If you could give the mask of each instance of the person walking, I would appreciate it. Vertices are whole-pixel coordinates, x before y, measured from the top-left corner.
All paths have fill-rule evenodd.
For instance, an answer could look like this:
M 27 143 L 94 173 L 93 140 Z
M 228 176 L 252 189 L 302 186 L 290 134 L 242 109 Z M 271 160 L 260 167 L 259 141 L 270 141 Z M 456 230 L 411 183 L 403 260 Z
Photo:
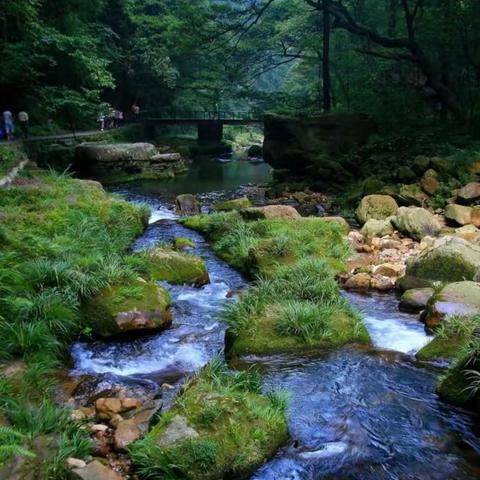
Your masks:
M 140 112 L 140 108 L 137 103 L 134 103 L 131 109 L 133 117 L 133 121 L 136 123 L 138 120 L 138 119 Z
M 13 116 L 11 111 L 6 109 L 3 113 L 3 118 L 5 129 L 5 133 L 8 141 L 13 140 L 14 138 L 14 129 Z
M 24 139 L 27 139 L 29 134 L 29 116 L 27 112 L 23 111 L 22 111 L 18 113 L 18 118 L 22 135 Z

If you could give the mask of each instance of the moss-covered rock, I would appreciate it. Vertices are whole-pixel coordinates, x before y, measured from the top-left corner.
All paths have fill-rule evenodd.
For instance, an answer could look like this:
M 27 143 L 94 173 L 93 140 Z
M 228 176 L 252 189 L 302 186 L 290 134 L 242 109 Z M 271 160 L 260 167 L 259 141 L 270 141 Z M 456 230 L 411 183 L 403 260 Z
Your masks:
M 469 383 L 468 374 L 464 366 L 460 364 L 452 367 L 440 378 L 437 389 L 438 394 L 447 402 L 463 407 L 474 407 L 477 401 L 469 389 L 470 381 Z
M 260 394 L 259 382 L 248 373 L 236 373 L 230 372 L 216 362 L 212 362 L 198 377 L 189 383 L 181 396 L 169 411 L 162 416 L 159 422 L 146 437 L 132 446 L 131 450 L 134 463 L 142 469 L 149 471 L 153 478 L 180 478 L 188 480 L 214 480 L 222 478 L 247 478 L 287 441 L 287 426 L 284 414 L 284 405 L 276 396 L 266 397 Z
M 383 220 L 370 219 L 365 223 L 360 231 L 360 233 L 366 237 L 380 237 L 393 234 L 394 230 L 391 221 L 392 217 L 388 217 L 387 219 Z
M 424 192 L 418 184 L 411 184 L 407 185 L 402 185 L 399 190 L 398 197 L 399 202 L 404 205 L 422 207 L 426 205 L 429 199 L 428 195 Z
M 362 225 L 370 219 L 380 220 L 384 220 L 391 216 L 396 214 L 398 207 L 397 203 L 391 196 L 385 195 L 369 195 L 362 199 L 356 211 L 357 218 Z
M 400 300 L 399 308 L 404 311 L 411 312 L 419 312 L 426 308 L 427 304 L 434 294 L 434 288 L 419 288 L 417 289 L 411 289 L 404 292 Z
M 95 335 L 106 337 L 128 333 L 143 333 L 167 328 L 171 324 L 170 297 L 166 290 L 153 282 L 147 282 L 142 279 L 138 279 L 110 286 L 82 304 L 82 313 L 85 325 L 89 326 Z
M 395 215 L 392 219 L 392 222 L 398 230 L 414 239 L 420 240 L 427 236 L 437 236 L 441 229 L 441 225 L 434 215 L 424 208 L 414 207 L 400 207 Z
M 223 211 L 240 210 L 252 207 L 252 203 L 250 201 L 247 197 L 243 197 L 239 198 L 225 201 L 219 202 L 214 205 L 214 211 Z
M 302 217 L 295 208 L 290 206 L 284 205 L 270 205 L 263 207 L 254 207 L 245 209 L 241 211 L 242 216 L 247 219 L 251 220 L 270 219 L 297 219 Z
M 150 260 L 149 272 L 154 280 L 161 281 L 166 281 L 173 284 L 187 284 L 199 287 L 209 283 L 209 275 L 204 261 L 199 257 L 179 252 L 167 247 L 156 247 L 147 251 L 146 254 Z
M 403 290 L 427 287 L 466 280 L 476 281 L 480 281 L 480 247 L 473 245 L 462 239 L 454 237 L 444 237 L 435 241 L 433 245 L 425 249 L 419 254 L 407 260 L 406 275 L 396 283 Z
M 192 248 L 195 246 L 194 241 L 188 238 L 182 237 L 176 237 L 173 242 L 173 246 L 175 250 L 180 251 L 190 248 Z

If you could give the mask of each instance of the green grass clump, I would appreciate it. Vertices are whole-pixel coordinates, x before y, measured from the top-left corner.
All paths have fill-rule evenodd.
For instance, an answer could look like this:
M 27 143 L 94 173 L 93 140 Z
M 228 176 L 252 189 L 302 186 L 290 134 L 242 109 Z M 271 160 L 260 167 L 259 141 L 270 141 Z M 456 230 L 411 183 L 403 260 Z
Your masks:
M 452 336 L 455 342 L 455 335 L 463 340 L 457 343 L 457 352 L 455 356 L 455 361 L 452 365 L 440 379 L 438 386 L 438 393 L 446 400 L 458 405 L 468 407 L 479 408 L 480 394 L 480 314 L 468 319 L 464 319 L 468 326 L 462 326 L 459 334 L 458 328 L 453 331 Z
M 12 144 L 0 144 L 0 178 L 9 173 L 11 169 L 18 165 L 22 161 L 26 159 L 25 153 L 20 149 L 18 145 Z
M 104 192 L 97 185 L 50 173 L 43 173 L 35 177 L 23 176 L 0 194 L 0 422 L 8 427 L 3 433 L 7 447 L 0 452 L 0 461 L 8 466 L 11 455 L 21 454 L 28 463 L 25 468 L 42 478 L 66 478 L 65 459 L 71 456 L 82 458 L 88 453 L 88 443 L 85 436 L 70 419 L 68 412 L 54 406 L 55 373 L 61 365 L 69 345 L 82 331 L 86 325 L 81 315 L 81 306 L 86 300 L 111 284 L 138 277 L 145 265 L 136 258 L 134 262 L 125 254 L 134 239 L 143 231 L 148 215 L 148 210 L 130 204 Z M 10 377 L 2 373 L 19 361 L 22 365 L 20 373 Z M 43 449 L 48 451 L 47 459 L 29 455 Z M 48 442 L 45 448 L 39 446 L 41 442 Z
M 135 443 L 131 448 L 132 459 L 141 478 L 153 478 L 202 480 L 224 478 L 243 478 L 248 476 L 267 459 L 275 454 L 276 450 L 287 440 L 287 427 L 284 412 L 286 406 L 285 397 L 278 394 L 260 395 L 260 381 L 257 375 L 251 372 L 231 372 L 219 359 L 214 359 L 197 377 L 190 381 L 172 408 L 161 417 L 160 421 L 145 438 Z M 162 437 L 172 421 L 180 416 L 185 420 L 189 428 L 198 434 L 169 444 L 162 443 Z
M 227 352 L 230 357 L 252 354 L 271 354 L 338 345 L 350 342 L 369 342 L 369 336 L 359 316 L 342 296 L 335 275 L 344 268 L 344 261 L 349 253 L 340 225 L 320 219 L 275 219 L 251 221 L 244 220 L 238 212 L 223 212 L 215 214 L 194 216 L 183 220 L 186 226 L 203 232 L 212 240 L 215 251 L 230 264 L 256 279 L 255 285 L 242 294 L 238 302 L 227 307 L 223 316 L 229 327 L 227 338 Z

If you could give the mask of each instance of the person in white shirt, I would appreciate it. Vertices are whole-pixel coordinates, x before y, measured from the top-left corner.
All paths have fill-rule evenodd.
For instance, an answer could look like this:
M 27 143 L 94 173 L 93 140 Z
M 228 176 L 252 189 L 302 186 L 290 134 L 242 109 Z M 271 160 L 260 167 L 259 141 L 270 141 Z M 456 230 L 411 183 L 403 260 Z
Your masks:
M 20 125 L 20 126 L 22 133 L 23 138 L 28 138 L 29 120 L 29 116 L 27 112 L 23 111 L 22 111 L 18 113 L 18 118 Z
M 7 140 L 11 140 L 14 139 L 13 132 L 14 134 L 14 129 L 13 116 L 11 111 L 7 110 L 3 112 L 3 118 Z

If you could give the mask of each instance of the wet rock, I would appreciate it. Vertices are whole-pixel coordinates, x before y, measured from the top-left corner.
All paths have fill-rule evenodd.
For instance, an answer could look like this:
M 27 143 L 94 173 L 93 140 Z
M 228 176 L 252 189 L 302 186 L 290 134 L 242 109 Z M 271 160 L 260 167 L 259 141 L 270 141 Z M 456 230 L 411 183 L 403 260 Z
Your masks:
M 108 467 L 104 465 L 100 462 L 96 460 L 90 462 L 86 467 L 82 468 L 77 468 L 72 470 L 71 475 L 72 480 L 122 480 L 122 476 Z
M 370 219 L 380 220 L 384 220 L 391 216 L 396 214 L 398 207 L 397 203 L 391 196 L 385 195 L 369 195 L 362 199 L 356 211 L 357 218 L 362 225 Z
M 419 312 L 425 309 L 429 301 L 432 297 L 434 293 L 434 289 L 430 288 L 422 288 L 418 289 L 411 289 L 404 292 L 400 300 L 399 308 L 403 311 L 410 312 Z
M 360 231 L 363 236 L 370 237 L 380 237 L 388 235 L 393 234 L 394 230 L 391 221 L 392 217 L 388 217 L 387 219 L 383 220 L 369 219 L 363 226 Z
M 370 275 L 366 273 L 357 273 L 348 278 L 344 284 L 344 288 L 348 290 L 368 290 L 371 285 L 371 280 L 372 280 Z
M 460 202 L 466 204 L 470 204 L 480 199 L 480 182 L 472 182 L 457 190 L 457 197 Z
M 152 278 L 157 281 L 166 281 L 173 284 L 188 284 L 196 287 L 200 287 L 210 282 L 209 275 L 205 263 L 201 257 L 186 254 L 164 247 L 157 247 L 146 251 L 151 261 L 149 268 Z
M 88 405 L 93 405 L 98 398 L 112 398 L 114 397 L 119 399 L 132 398 L 138 399 L 145 405 L 151 404 L 160 394 L 160 388 L 155 382 L 144 379 L 119 376 L 111 374 L 98 374 L 100 375 L 91 376 L 84 378 L 79 384 L 73 393 L 73 395 L 77 403 L 83 406 Z
M 91 327 L 95 334 L 104 337 L 129 333 L 142 333 L 164 329 L 171 325 L 170 297 L 167 291 L 155 282 L 147 282 L 142 279 L 136 279 L 125 283 L 113 285 L 101 290 L 98 294 L 84 302 L 82 306 L 82 314 L 86 324 Z
M 424 192 L 432 196 L 436 195 L 440 191 L 441 185 L 438 179 L 438 175 L 436 171 L 432 169 L 428 169 L 424 174 L 421 180 L 421 186 Z
M 242 216 L 247 219 L 253 220 L 264 219 L 297 219 L 302 218 L 298 212 L 294 207 L 286 205 L 267 205 L 269 206 L 260 207 L 248 208 L 241 211 Z
M 216 203 L 213 207 L 215 211 L 225 211 L 240 210 L 252 207 L 252 203 L 250 201 L 247 197 L 242 197 L 236 199 L 224 201 Z
M 470 207 L 455 204 L 451 204 L 446 206 L 445 213 L 445 218 L 452 224 L 457 225 L 461 225 L 459 226 L 470 224 L 472 220 L 472 208 Z
M 407 290 L 413 288 L 433 287 L 437 284 L 457 282 L 464 280 L 480 281 L 480 248 L 462 239 L 454 237 L 443 237 L 436 240 L 432 246 L 426 248 L 417 255 L 409 258 L 407 261 L 406 275 L 398 281 L 399 287 L 403 290 Z
M 441 231 L 441 225 L 434 215 L 425 209 L 417 207 L 400 207 L 392 221 L 392 222 L 398 230 L 414 239 L 420 240 L 427 236 L 435 236 Z
M 201 208 L 200 204 L 195 196 L 190 194 L 183 194 L 176 197 L 176 202 L 175 200 L 176 208 L 176 212 L 181 215 L 193 215 L 201 213 Z
M 450 284 L 445 287 L 437 294 L 433 296 L 426 309 L 423 319 L 428 327 L 432 328 L 438 326 L 444 318 L 452 316 L 470 316 L 480 313 L 480 283 L 468 281 L 463 281 Z
M 160 437 L 158 438 L 157 443 L 160 446 L 169 446 L 177 442 L 199 437 L 198 432 L 189 426 L 186 418 L 180 415 L 176 415 L 171 421 Z

